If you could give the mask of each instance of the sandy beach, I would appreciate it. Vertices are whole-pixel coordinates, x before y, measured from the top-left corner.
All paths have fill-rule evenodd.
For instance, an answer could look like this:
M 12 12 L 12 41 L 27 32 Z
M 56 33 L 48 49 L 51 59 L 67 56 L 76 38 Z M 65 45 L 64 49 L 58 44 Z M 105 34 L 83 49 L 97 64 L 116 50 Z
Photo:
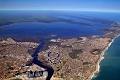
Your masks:
M 100 59 L 98 61 L 96 65 L 96 69 L 92 74 L 89 79 L 91 80 L 97 76 L 96 73 L 99 73 L 100 69 L 100 63 L 104 58 L 105 53 L 109 48 L 114 41 L 114 40 L 120 36 L 120 34 L 118 35 L 114 38 L 112 40 L 108 45 L 102 52 L 100 56 Z

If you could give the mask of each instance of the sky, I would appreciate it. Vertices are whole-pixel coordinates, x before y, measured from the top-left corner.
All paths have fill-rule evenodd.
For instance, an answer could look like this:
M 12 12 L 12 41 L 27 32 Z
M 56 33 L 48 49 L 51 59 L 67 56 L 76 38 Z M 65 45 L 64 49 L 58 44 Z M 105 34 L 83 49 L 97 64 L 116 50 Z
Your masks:
M 84 11 L 119 11 L 120 13 L 120 0 L 0 0 L 0 10 L 74 10 L 72 11 L 76 10 L 77 12 L 77 10 Z

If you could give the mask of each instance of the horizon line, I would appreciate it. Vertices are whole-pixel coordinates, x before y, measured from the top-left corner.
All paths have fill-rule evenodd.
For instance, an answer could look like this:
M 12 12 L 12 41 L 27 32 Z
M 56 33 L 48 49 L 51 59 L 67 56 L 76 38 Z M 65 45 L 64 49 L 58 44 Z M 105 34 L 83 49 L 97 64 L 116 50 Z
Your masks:
M 23 11 L 21 10 L 25 11 L 23 10 L 30 11 L 74 11 L 79 12 L 77 11 L 84 12 L 120 12 L 119 10 L 85 10 L 73 9 L 0 9 L 1 10 L 6 11 L 4 10 L 8 11 L 6 10 L 11 11 Z

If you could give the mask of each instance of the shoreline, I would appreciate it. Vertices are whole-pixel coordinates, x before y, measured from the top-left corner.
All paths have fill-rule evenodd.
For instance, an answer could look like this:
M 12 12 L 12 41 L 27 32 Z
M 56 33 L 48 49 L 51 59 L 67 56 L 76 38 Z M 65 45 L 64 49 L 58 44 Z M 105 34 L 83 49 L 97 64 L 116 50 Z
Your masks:
M 86 78 L 87 80 L 91 80 L 93 79 L 96 78 L 97 75 L 98 75 L 97 73 L 99 73 L 100 72 L 100 64 L 102 60 L 104 59 L 105 52 L 108 50 L 108 48 L 111 46 L 112 43 L 113 43 L 116 38 L 118 38 L 120 36 L 120 34 L 117 35 L 117 34 L 115 34 L 117 36 L 111 37 L 108 39 L 106 44 L 102 42 L 104 42 L 104 40 L 103 41 L 101 41 L 101 39 L 100 39 L 100 42 L 99 45 L 101 45 L 104 44 L 104 48 L 101 49 L 101 54 L 98 55 L 98 58 L 96 59 L 97 62 L 94 64 L 95 68 L 93 68 L 93 71 L 90 73 L 90 75 L 88 75 Z M 18 43 L 23 45 L 24 44 L 27 45 L 28 44 L 28 42 L 16 42 L 13 39 L 9 38 L 5 41 L 4 39 L 2 42 L 7 42 L 12 44 Z M 91 41 L 91 40 L 96 40 L 96 39 L 92 39 L 90 40 Z M 99 40 L 99 36 L 97 40 Z M 105 37 L 103 39 L 108 37 Z M 74 38 L 73 41 L 74 41 Z M 99 49 L 99 46 L 98 46 Z M 76 40 L 76 38 L 75 39 Z M 54 42 L 54 40 L 53 41 Z M 97 38 L 97 37 L 96 37 Z M 101 38 L 101 37 L 100 37 Z M 89 38 L 88 38 L 89 39 Z M 84 39 L 83 39 L 84 40 Z M 105 41 L 106 41 L 106 40 Z M 78 42 L 78 41 L 77 41 Z M 92 44 L 92 43 L 91 43 Z M 32 45 L 32 44 L 31 44 Z M 38 51 L 38 50 L 37 50 Z M 36 52 L 36 51 L 35 51 Z M 35 62 L 36 62 L 36 61 Z
M 115 40 L 116 39 L 119 37 L 120 37 L 120 34 L 118 35 L 111 40 L 111 41 L 107 46 L 102 52 L 100 56 L 100 58 L 97 63 L 96 65 L 96 69 L 91 75 L 88 79 L 92 80 L 94 78 L 98 76 L 95 74 L 100 72 L 100 64 L 103 59 L 104 61 L 104 57 L 105 53 L 109 48 Z

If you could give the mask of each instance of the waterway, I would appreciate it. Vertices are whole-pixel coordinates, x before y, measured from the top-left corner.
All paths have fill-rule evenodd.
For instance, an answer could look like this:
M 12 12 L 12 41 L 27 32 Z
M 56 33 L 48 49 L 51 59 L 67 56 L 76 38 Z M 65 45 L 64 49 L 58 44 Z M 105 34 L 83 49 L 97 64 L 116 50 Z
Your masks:
M 54 69 L 49 65 L 47 65 L 39 60 L 38 59 L 38 54 L 41 50 L 42 52 L 43 47 L 44 49 L 45 41 L 44 40 L 40 40 L 40 44 L 39 45 L 36 49 L 32 56 L 33 57 L 33 61 L 32 62 L 37 65 L 43 68 L 48 72 L 48 76 L 47 76 L 46 80 L 50 80 L 54 72 Z

